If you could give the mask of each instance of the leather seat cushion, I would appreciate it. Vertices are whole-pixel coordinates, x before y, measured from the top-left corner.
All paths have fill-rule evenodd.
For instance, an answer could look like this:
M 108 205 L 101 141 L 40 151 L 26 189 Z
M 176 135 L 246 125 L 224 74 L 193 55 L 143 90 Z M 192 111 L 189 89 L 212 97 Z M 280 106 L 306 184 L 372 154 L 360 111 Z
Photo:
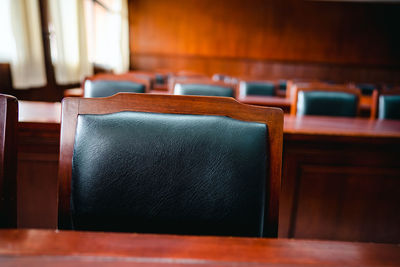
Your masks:
M 101 80 L 97 80 L 93 81 L 89 80 L 86 80 L 84 88 L 85 88 L 84 93 L 84 97 L 105 97 L 113 95 L 120 92 L 143 93 L 145 92 L 145 84 L 137 83 L 129 81 L 121 81 Z
M 382 119 L 400 119 L 400 95 L 381 95 L 379 98 L 379 118 Z
M 234 97 L 234 93 L 232 89 L 228 87 L 219 86 L 215 85 L 203 84 L 176 84 L 174 90 L 174 94 L 177 95 L 189 95 L 210 96 Z
M 243 91 L 244 95 L 254 95 L 271 96 L 275 95 L 275 86 L 273 83 L 263 82 L 246 82 L 242 84 L 243 88 Z
M 72 166 L 71 209 L 73 229 L 87 230 L 141 232 L 182 234 L 211 235 L 262 236 L 265 193 L 267 125 L 259 123 L 242 121 L 220 116 L 164 114 L 133 112 L 120 112 L 106 115 L 79 115 L 77 125 Z
M 298 93 L 297 112 L 298 115 L 313 115 L 334 116 L 338 116 L 355 117 L 357 113 L 357 99 L 356 95 L 348 93 L 340 92 L 314 91 L 301 91 Z

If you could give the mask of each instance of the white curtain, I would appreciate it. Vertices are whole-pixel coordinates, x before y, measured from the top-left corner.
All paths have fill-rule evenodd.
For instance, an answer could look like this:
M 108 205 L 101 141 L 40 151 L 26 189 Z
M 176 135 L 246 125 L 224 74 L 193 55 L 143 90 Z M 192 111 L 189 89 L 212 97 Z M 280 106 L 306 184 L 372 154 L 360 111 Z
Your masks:
M 31 87 L 38 87 L 46 85 L 46 78 L 43 51 L 39 8 L 37 0 L 0 0 L 0 32 L 2 39 L 0 42 L 0 61 L 9 62 L 11 67 L 13 87 L 17 89 L 25 89 Z
M 50 22 L 52 60 L 55 70 L 55 76 L 58 84 L 68 84 L 82 81 L 84 77 L 92 74 L 92 65 L 89 61 L 87 49 L 85 19 L 84 0 L 49 0 Z
M 129 67 L 129 49 L 128 2 L 127 0 L 100 0 L 97 2 L 93 2 L 93 0 L 86 0 L 85 9 L 87 17 L 87 23 L 88 41 L 90 49 L 89 52 L 89 56 L 91 61 L 98 64 L 113 70 L 116 73 L 122 73 L 128 71 Z

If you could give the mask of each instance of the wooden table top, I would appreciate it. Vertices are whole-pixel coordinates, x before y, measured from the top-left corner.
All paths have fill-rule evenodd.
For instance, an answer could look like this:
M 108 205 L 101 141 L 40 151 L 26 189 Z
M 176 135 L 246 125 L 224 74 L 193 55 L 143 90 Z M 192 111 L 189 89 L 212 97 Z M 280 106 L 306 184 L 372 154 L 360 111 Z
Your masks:
M 237 100 L 240 102 L 247 104 L 264 106 L 281 107 L 285 107 L 290 108 L 291 102 L 291 100 L 287 98 L 283 97 L 271 96 L 245 96 L 243 97 L 239 97 Z
M 398 245 L 328 241 L 313 241 L 282 239 L 241 238 L 223 237 L 207 237 L 137 234 L 89 232 L 45 230 L 12 230 L 0 230 L 0 266 L 84 266 L 96 264 L 96 266 L 153 266 L 177 265 L 182 266 L 308 266 L 400 266 L 400 246 Z
M 284 134 L 316 135 L 347 136 L 395 138 L 400 138 L 400 121 L 390 120 L 372 120 L 364 118 L 348 118 L 334 117 L 312 116 L 295 116 L 285 115 L 284 120 Z M 32 101 L 19 101 L 19 121 L 23 123 L 29 123 L 60 124 L 61 107 L 61 103 L 36 102 Z

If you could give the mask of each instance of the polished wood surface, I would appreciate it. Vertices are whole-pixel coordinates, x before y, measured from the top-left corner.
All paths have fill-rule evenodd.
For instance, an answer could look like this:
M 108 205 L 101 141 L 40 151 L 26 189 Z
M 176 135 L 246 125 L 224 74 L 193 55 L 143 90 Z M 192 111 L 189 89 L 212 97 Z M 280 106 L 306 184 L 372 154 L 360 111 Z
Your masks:
M 282 109 L 286 114 L 290 111 L 291 101 L 290 99 L 284 97 L 272 96 L 240 96 L 236 99 L 241 102 L 246 104 L 264 106 L 278 107 Z
M 52 266 L 56 265 L 67 266 L 85 266 L 93 264 L 97 266 L 160 266 L 170 265 L 189 266 L 314 266 L 400 266 L 400 249 L 399 245 L 353 243 L 347 242 L 308 241 L 302 240 L 241 238 L 202 237 L 190 236 L 155 235 L 90 232 L 39 230 L 0 230 L 0 263 L 4 266 L 19 266 L 23 265 L 36 266 Z
M 364 137 L 382 139 L 387 139 L 391 141 L 394 141 L 400 138 L 400 122 L 392 120 L 371 120 L 364 118 L 346 118 L 336 117 L 314 116 L 294 116 L 286 115 L 284 121 L 284 132 L 287 137 L 294 138 L 306 135 L 312 138 L 317 135 L 332 136 L 332 138 L 349 137 L 355 137 L 360 138 Z
M 11 96 L 0 94 L 0 228 L 5 227 L 17 227 L 17 198 L 16 200 L 17 192 L 17 179 L 16 175 L 17 169 L 17 134 L 18 112 L 18 104 L 17 99 Z
M 241 104 L 232 98 L 199 96 L 181 96 L 159 95 L 122 93 L 106 98 L 64 98 L 62 106 L 62 117 L 60 147 L 59 178 L 59 228 L 68 228 L 70 220 L 70 206 L 72 163 L 75 135 L 78 114 L 104 114 L 125 111 L 132 111 L 177 114 L 208 115 L 225 116 L 239 120 L 263 123 L 268 125 L 267 139 L 268 149 L 266 153 L 266 165 L 268 169 L 266 173 L 266 187 L 264 223 L 263 236 L 272 237 L 277 236 L 280 186 L 281 182 L 283 127 L 283 114 L 282 110 L 275 108 L 259 107 Z
M 19 101 L 18 146 L 18 202 L 18 227 L 55 228 L 57 221 L 57 179 L 60 133 L 61 103 L 40 102 L 30 101 Z
M 372 120 L 361 118 L 343 118 L 312 116 L 299 117 L 284 115 L 284 142 L 282 185 L 280 204 L 279 237 L 285 237 L 358 241 L 400 243 L 400 204 L 400 183 L 399 179 L 400 175 L 400 121 Z M 33 227 L 56 228 L 57 222 L 57 209 L 56 204 L 59 134 L 60 123 L 37 123 L 20 121 L 19 140 L 19 182 L 19 200 L 18 205 L 20 227 Z M 45 106 L 44 103 L 36 102 L 29 105 Z M 30 110 L 19 107 L 33 114 L 35 109 Z M 21 102 L 20 106 L 24 106 L 27 102 Z M 53 116 L 48 113 L 51 121 Z
M 282 179 L 282 188 L 280 202 L 280 213 L 279 236 L 283 237 L 357 241 L 369 242 L 400 243 L 400 176 L 400 125 L 400 121 L 303 116 L 305 117 L 285 116 L 284 135 L 284 161 Z
M 200 4 L 194 0 L 150 1 L 134 0 L 129 2 L 131 69 L 152 70 L 159 68 L 166 68 L 172 70 L 186 69 L 205 73 L 209 75 L 216 73 L 225 73 L 229 75 L 241 75 L 270 78 L 303 78 L 326 79 L 341 81 L 399 82 L 399 70 L 400 54 L 396 52 L 400 42 L 397 33 L 398 26 L 397 17 L 400 9 L 398 5 L 362 3 L 343 3 L 339 1 L 308 1 L 286 0 L 271 2 L 267 4 L 261 0 L 248 1 L 232 0 L 213 1 L 207 0 Z

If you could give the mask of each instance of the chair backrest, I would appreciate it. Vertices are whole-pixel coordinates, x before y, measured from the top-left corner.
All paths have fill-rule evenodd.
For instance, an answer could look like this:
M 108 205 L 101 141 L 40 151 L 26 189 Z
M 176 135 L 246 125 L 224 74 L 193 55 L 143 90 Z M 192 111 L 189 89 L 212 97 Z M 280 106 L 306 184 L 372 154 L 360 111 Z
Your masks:
M 18 111 L 18 103 L 16 98 L 8 95 L 0 95 L 0 227 L 2 228 L 6 227 L 13 228 L 17 227 L 17 219 L 16 182 L 17 160 L 17 133 Z
M 306 88 L 296 87 L 294 93 L 291 106 L 291 115 L 311 115 L 355 117 L 359 112 L 359 107 L 360 93 L 358 89 L 339 86 L 315 86 Z
M 223 82 L 214 81 L 209 79 L 184 79 L 186 80 L 179 79 L 175 79 L 173 83 L 173 95 L 187 95 L 208 96 L 231 97 L 236 97 L 236 90 L 237 86 L 234 84 L 230 84 Z
M 277 85 L 275 82 L 262 80 L 241 80 L 239 84 L 239 93 L 241 97 L 251 95 L 272 96 L 276 95 L 277 89 Z
M 82 83 L 82 88 L 84 92 L 84 97 L 105 97 L 113 95 L 120 92 L 141 93 L 146 93 L 150 91 L 151 84 L 149 79 L 143 78 L 139 78 L 129 73 L 116 75 L 117 74 L 113 74 L 104 73 L 85 78 L 87 79 Z
M 372 95 L 373 93 L 373 91 L 377 89 L 377 86 L 373 84 L 361 83 L 363 84 L 358 84 L 355 86 L 361 90 L 361 94 L 364 95 Z
M 393 90 L 384 91 L 381 93 L 378 92 L 378 90 L 374 90 L 372 97 L 371 119 L 377 118 L 382 119 L 391 119 L 400 120 L 400 89 L 391 89 Z
M 59 176 L 59 228 L 87 230 L 145 232 L 161 233 L 211 235 L 264 236 L 273 237 L 277 235 L 278 207 L 281 167 L 283 112 L 279 109 L 250 106 L 239 103 L 232 98 L 134 94 L 120 94 L 107 98 L 67 98 L 63 100 Z

